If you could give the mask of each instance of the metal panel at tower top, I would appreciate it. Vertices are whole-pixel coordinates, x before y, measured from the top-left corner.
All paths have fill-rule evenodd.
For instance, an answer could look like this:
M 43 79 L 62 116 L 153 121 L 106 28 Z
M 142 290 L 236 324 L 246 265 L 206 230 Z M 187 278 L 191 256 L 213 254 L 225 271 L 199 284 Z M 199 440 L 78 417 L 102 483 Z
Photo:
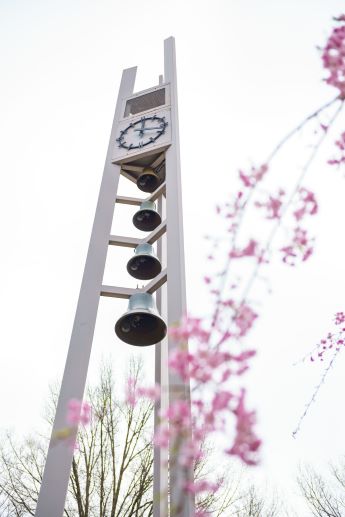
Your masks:
M 100 296 L 128 298 L 139 291 L 125 287 L 103 286 L 102 283 L 108 247 L 113 246 L 135 247 L 144 242 L 151 244 L 157 241 L 158 258 L 167 266 L 140 291 L 147 297 L 156 291 L 158 309 L 168 326 L 178 323 L 186 313 L 186 304 L 179 143 L 175 43 L 172 37 L 164 41 L 164 83 L 160 75 L 159 85 L 133 95 L 136 68 L 131 68 L 123 71 L 89 247 L 80 292 L 48 453 L 36 511 L 36 517 L 62 517 L 71 469 L 73 450 L 60 440 L 56 440 L 57 432 L 66 426 L 66 415 L 69 401 L 73 399 L 82 400 L 84 392 Z M 194 497 L 185 493 L 183 489 L 185 483 L 193 479 L 193 469 L 181 468 L 175 445 L 171 442 L 169 456 L 169 477 L 167 469 L 168 452 L 154 448 L 154 484 L 153 517 L 194 517 Z M 158 200 L 158 211 L 155 215 L 162 221 L 145 239 L 110 235 L 115 203 L 143 206 L 144 202 Z M 175 345 L 169 336 L 156 346 L 155 380 L 161 387 L 161 400 L 155 411 L 155 428 L 158 424 L 158 411 L 179 400 L 190 402 L 190 387 L 168 368 L 168 353 Z M 137 182 L 142 170 L 156 172 L 160 185 L 146 200 L 125 196 L 117 196 L 118 183 L 120 174 L 131 181 Z

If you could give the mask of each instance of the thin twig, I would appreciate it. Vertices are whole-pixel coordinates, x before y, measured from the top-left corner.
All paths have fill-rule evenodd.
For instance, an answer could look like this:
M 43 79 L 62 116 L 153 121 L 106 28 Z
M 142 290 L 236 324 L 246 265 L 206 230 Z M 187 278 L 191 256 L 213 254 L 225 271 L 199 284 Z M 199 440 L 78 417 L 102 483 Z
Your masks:
M 304 411 L 299 420 L 295 430 L 294 430 L 292 434 L 293 438 L 296 438 L 297 433 L 300 431 L 301 425 L 309 410 L 313 402 L 315 402 L 317 395 L 325 381 L 326 378 L 329 372 L 332 367 L 337 356 L 339 352 L 339 350 L 335 350 L 335 351 L 331 360 L 328 366 L 325 370 L 319 383 L 315 388 L 311 398 L 310 399 L 306 406 Z

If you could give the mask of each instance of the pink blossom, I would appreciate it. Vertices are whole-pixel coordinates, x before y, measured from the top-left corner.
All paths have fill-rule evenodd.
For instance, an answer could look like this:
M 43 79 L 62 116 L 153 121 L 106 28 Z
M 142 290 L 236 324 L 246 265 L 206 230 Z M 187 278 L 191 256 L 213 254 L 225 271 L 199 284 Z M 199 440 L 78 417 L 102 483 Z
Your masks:
M 283 262 L 291 266 L 295 266 L 296 262 L 298 258 L 302 261 L 306 261 L 311 255 L 313 251 L 312 240 L 307 236 L 307 231 L 299 227 L 295 227 L 293 236 L 292 241 L 289 245 L 285 246 L 280 249 L 284 254 L 283 258 Z
M 174 325 L 174 326 L 169 328 L 169 335 L 177 342 L 184 342 L 188 341 L 192 337 L 197 339 L 202 342 L 207 342 L 209 338 L 209 331 L 203 328 L 201 318 L 196 318 L 184 317 L 179 324 Z
M 233 445 L 226 451 L 228 454 L 238 456 L 242 461 L 248 465 L 256 465 L 258 462 L 257 454 L 261 444 L 261 440 L 257 438 L 253 428 L 256 422 L 256 416 L 254 411 L 247 411 L 244 404 L 245 394 L 245 390 L 242 390 L 238 400 L 237 406 L 233 412 L 236 417 L 236 436 Z
M 328 73 L 328 77 L 326 77 L 326 83 L 338 89 L 340 98 L 344 99 L 345 95 L 345 26 L 343 25 L 334 28 L 323 50 L 322 57 L 323 65 Z M 340 22 L 344 21 L 344 14 L 335 19 Z
M 210 516 L 210 512 L 208 512 L 204 510 L 200 509 L 196 509 L 195 513 L 195 517 L 208 517 Z
M 306 215 L 315 215 L 318 210 L 318 204 L 315 197 L 314 193 L 307 189 L 303 187 L 301 187 L 298 192 L 299 194 L 298 207 L 293 214 L 296 220 L 299 221 Z
M 242 170 L 239 170 L 239 176 L 245 187 L 251 187 L 252 185 L 251 178 L 250 176 L 245 174 Z
M 226 330 L 218 342 L 218 346 L 219 346 L 225 342 L 230 338 L 231 338 L 232 334 L 229 330 Z
M 229 257 L 232 258 L 241 258 L 246 256 L 251 257 L 251 256 L 255 256 L 257 252 L 257 247 L 258 243 L 255 240 L 251 239 L 248 243 L 246 247 L 242 249 L 234 249 L 229 252 Z
M 261 180 L 268 170 L 268 164 L 264 164 L 260 166 L 256 168 L 257 167 L 252 167 L 249 173 L 246 173 L 241 170 L 239 170 L 239 176 L 245 188 L 253 188 Z
M 242 337 L 247 333 L 252 326 L 256 318 L 257 318 L 257 314 L 246 304 L 242 303 L 237 309 L 234 318 L 234 322 L 239 330 L 239 336 Z
M 135 378 L 130 377 L 127 381 L 126 392 L 126 403 L 133 407 L 136 405 L 138 398 L 143 397 L 148 398 L 153 401 L 156 401 L 160 399 L 160 387 L 157 383 L 153 386 L 149 387 L 138 386 Z
M 345 322 L 345 313 L 343 312 L 337 312 L 335 315 L 335 324 L 338 325 L 339 325 Z
M 182 428 L 190 426 L 191 422 L 191 415 L 190 408 L 188 402 L 181 400 L 177 400 L 170 404 L 164 416 L 168 419 L 170 425 L 175 425 L 182 427 Z
M 242 362 L 246 361 L 256 355 L 256 351 L 254 350 L 245 350 L 243 351 L 237 355 L 231 355 L 231 359 L 238 362 Z
M 214 411 L 220 411 L 226 409 L 229 405 L 230 400 L 232 400 L 233 396 L 229 391 L 221 391 L 217 393 L 216 393 L 213 399 L 212 403 L 212 407 Z
M 128 378 L 126 388 L 126 401 L 129 405 L 133 407 L 135 406 L 137 401 L 136 384 L 136 379 L 132 378 Z
M 192 355 L 188 352 L 187 348 L 177 347 L 169 353 L 169 366 L 184 380 L 188 380 L 190 375 L 190 363 L 192 359 Z
M 221 382 L 223 382 L 227 381 L 230 377 L 232 373 L 231 369 L 227 368 L 223 373 L 221 378 Z
M 250 367 L 246 364 L 244 364 L 236 371 L 236 375 L 239 376 L 243 375 L 248 369 Z
M 203 456 L 203 455 L 199 441 L 191 439 L 186 440 L 182 447 L 179 459 L 179 463 L 183 466 L 188 467 L 188 466 L 193 467 L 196 461 L 199 461 Z
M 338 352 L 345 347 L 345 328 L 342 328 L 333 333 L 329 332 L 326 337 L 320 340 L 320 341 L 312 351 L 309 355 L 310 361 L 314 363 L 315 359 L 322 361 L 324 360 L 324 356 L 330 351 L 328 350 L 334 349 Z M 345 321 L 345 312 L 337 312 L 335 315 L 334 324 L 337 326 L 343 324 Z
M 280 189 L 275 196 L 269 195 L 267 201 L 261 202 L 255 202 L 255 206 L 259 208 L 265 208 L 267 211 L 266 219 L 279 219 L 281 215 L 280 213 L 282 204 L 282 200 L 286 192 L 282 189 Z
M 66 422 L 70 425 L 74 426 L 78 426 L 80 423 L 84 425 L 88 424 L 90 420 L 91 416 L 91 407 L 88 403 L 75 399 L 71 399 L 68 403 L 68 408 L 66 418 Z
M 327 164 L 340 166 L 340 165 L 345 163 L 345 132 L 343 132 L 335 143 L 336 147 L 340 150 L 339 156 L 336 158 L 328 160 Z
M 164 448 L 168 448 L 171 434 L 170 431 L 169 426 L 170 425 L 166 424 L 164 425 L 160 425 L 156 431 L 154 437 L 154 442 L 155 446 Z
M 156 384 L 152 387 L 138 387 L 137 391 L 137 395 L 140 397 L 144 397 L 148 398 L 153 401 L 156 401 L 160 399 L 160 394 L 161 390 L 159 385 L 157 384 Z
M 212 483 L 206 480 L 197 480 L 199 481 L 189 482 L 185 484 L 185 491 L 191 493 L 196 494 L 207 491 L 210 492 L 215 493 L 219 488 L 219 484 L 215 483 Z

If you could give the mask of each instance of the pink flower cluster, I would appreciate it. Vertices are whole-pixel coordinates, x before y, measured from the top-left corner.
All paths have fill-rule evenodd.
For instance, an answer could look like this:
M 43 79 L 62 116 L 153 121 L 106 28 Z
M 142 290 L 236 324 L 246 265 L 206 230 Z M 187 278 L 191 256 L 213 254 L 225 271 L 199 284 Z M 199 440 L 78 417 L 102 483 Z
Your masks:
M 345 327 L 341 328 L 341 329 L 334 333 L 329 332 L 326 337 L 322 339 L 316 346 L 314 350 L 310 355 L 310 361 L 314 362 L 315 360 L 324 361 L 324 357 L 327 352 L 331 350 L 338 352 L 345 346 Z M 334 321 L 335 325 L 339 326 L 345 323 L 345 312 L 338 312 L 335 314 Z
M 267 200 L 263 202 L 256 201 L 255 204 L 256 207 L 265 209 L 267 213 L 266 218 L 269 219 L 280 219 L 281 215 L 281 209 L 283 202 L 283 197 L 285 196 L 285 192 L 283 189 L 279 189 L 276 195 L 269 195 Z
M 337 312 L 335 315 L 335 325 L 339 325 L 345 322 L 345 313 L 343 312 Z
M 215 375 L 219 376 L 222 371 L 221 380 L 224 381 L 228 379 L 228 369 L 224 370 L 224 366 L 229 364 L 230 360 L 234 364 L 241 365 L 241 368 L 236 368 L 231 370 L 231 374 L 241 375 L 245 371 L 243 368 L 247 369 L 247 360 L 251 358 L 256 353 L 253 351 L 243 351 L 237 354 L 230 354 L 229 352 L 223 351 L 209 347 L 205 344 L 198 347 L 198 353 L 193 354 L 187 350 L 187 347 L 183 345 L 177 347 L 169 354 L 169 366 L 185 381 L 190 379 L 202 383 L 206 383 L 214 379 Z M 229 335 L 223 336 L 219 344 L 223 344 L 227 338 L 232 337 Z M 250 325 L 246 322 L 242 327 L 248 329 Z
M 337 146 L 340 151 L 340 155 L 336 158 L 331 159 L 326 162 L 329 163 L 327 164 L 340 166 L 340 165 L 345 163 L 345 132 L 343 132 L 335 143 L 336 147 Z
M 86 425 L 90 422 L 91 416 L 91 407 L 88 403 L 81 401 L 77 399 L 70 399 L 67 405 L 66 420 L 66 427 L 64 427 L 55 431 L 53 436 L 53 440 L 61 441 L 72 450 L 77 449 L 76 437 L 79 424 Z
M 293 216 L 298 224 L 293 230 L 293 232 L 290 244 L 281 248 L 280 251 L 283 252 L 283 262 L 291 266 L 295 266 L 297 261 L 305 261 L 310 257 L 313 252 L 313 244 L 314 240 L 308 236 L 307 230 L 303 229 L 300 225 L 301 220 L 305 218 L 305 216 L 313 216 L 317 214 L 318 210 L 318 204 L 314 193 L 306 188 L 302 187 L 298 191 L 298 198 L 296 202 L 297 206 L 293 213 Z
M 238 231 L 244 211 L 247 205 L 249 199 L 257 184 L 261 181 L 268 170 L 268 164 L 261 164 L 263 165 L 251 167 L 250 172 L 245 172 L 239 169 L 239 178 L 242 184 L 242 189 L 237 192 L 231 201 L 227 202 L 223 205 L 216 205 L 216 212 L 226 221 L 230 219 L 230 224 L 226 229 L 232 236 L 232 245 L 228 253 L 228 260 L 246 257 L 255 257 L 259 262 L 263 262 L 262 252 L 259 248 L 258 242 L 251 238 L 247 245 L 240 249 L 234 244 L 236 235 Z M 206 238 L 213 241 L 215 250 L 218 246 L 218 241 L 210 236 Z M 208 255 L 208 260 L 214 260 L 214 252 Z M 206 283 L 211 283 L 211 278 L 208 276 L 204 278 Z M 214 289 L 211 294 L 219 294 Z
M 191 338 L 196 339 L 201 342 L 208 342 L 210 335 L 210 331 L 205 329 L 204 328 L 202 319 L 189 317 L 184 317 L 180 323 L 174 326 L 169 328 L 169 335 L 177 342 L 187 342 Z
M 255 187 L 258 182 L 261 181 L 264 176 L 267 173 L 268 169 L 268 164 L 264 164 L 258 167 L 251 167 L 250 171 L 247 173 L 241 170 L 239 170 L 239 176 L 245 188 L 251 188 Z
M 248 243 L 244 248 L 240 249 L 234 249 L 230 250 L 229 255 L 230 258 L 236 258 L 251 257 L 260 256 L 260 252 L 258 250 L 258 244 L 256 240 L 250 239 Z
M 294 217 L 295 217 L 296 221 L 300 221 L 307 215 L 315 215 L 318 211 L 318 204 L 314 193 L 311 191 L 303 187 L 298 190 L 299 198 L 297 201 L 298 207 L 293 213 Z
M 326 83 L 333 86 L 339 90 L 340 98 L 345 99 L 345 24 L 334 28 L 323 50 L 322 56 L 323 66 L 330 73 L 326 79 Z M 342 15 L 336 19 L 341 22 L 345 21 L 344 15 Z
M 215 493 L 219 488 L 219 484 L 215 483 L 212 483 L 206 480 L 198 480 L 200 481 L 193 482 L 189 482 L 185 484 L 185 490 L 190 493 L 196 494 L 201 493 L 206 491 L 207 492 Z
M 243 197 L 243 193 L 242 191 L 238 191 L 234 197 L 233 201 L 225 203 L 223 206 L 219 205 L 216 206 L 216 212 L 218 215 L 222 215 L 225 219 L 232 219 L 236 217 L 240 212 L 242 208 Z
M 88 403 L 75 399 L 71 399 L 68 404 L 67 414 L 66 417 L 66 421 L 69 425 L 74 426 L 78 426 L 79 424 L 86 425 L 90 422 L 91 414 L 91 407 Z
M 160 399 L 160 386 L 157 384 L 151 387 L 145 387 L 137 385 L 137 379 L 130 377 L 127 382 L 126 389 L 126 397 L 125 399 L 128 404 L 133 407 L 136 405 L 138 398 L 148 398 L 154 402 Z
M 248 413 L 244 408 L 244 390 L 238 392 L 230 388 L 228 383 L 231 378 L 241 376 L 248 367 L 248 362 L 256 353 L 252 350 L 248 350 L 231 353 L 226 345 L 228 340 L 244 336 L 250 329 L 257 315 L 245 303 L 235 309 L 233 320 L 234 329 L 232 333 L 226 329 L 223 334 L 219 333 L 218 343 L 214 345 L 210 341 L 211 332 L 203 327 L 201 319 L 185 318 L 180 326 L 171 329 L 170 333 L 177 345 L 169 356 L 169 366 L 183 381 L 192 383 L 192 407 L 185 400 L 178 400 L 171 403 L 166 412 L 161 414 L 161 422 L 154 439 L 157 446 L 166 447 L 172 441 L 179 444 L 178 461 L 184 467 L 191 467 L 202 455 L 202 444 L 205 438 L 216 432 L 225 432 L 227 419 L 235 418 L 237 432 L 235 441 L 226 452 L 232 455 L 238 455 L 247 465 L 255 463 L 253 443 L 255 419 L 254 412 Z M 200 485 L 194 484 L 186 486 L 186 490 L 196 492 L 212 488 L 210 482 L 206 480 Z M 189 351 L 186 344 L 187 339 L 193 345 L 194 351 Z M 256 438 L 257 450 L 261 441 Z M 244 440 L 251 441 L 245 445 Z
M 256 434 L 253 432 L 253 428 L 256 422 L 256 416 L 255 412 L 246 410 L 244 402 L 245 396 L 245 390 L 242 391 L 239 397 L 237 406 L 233 413 L 237 416 L 236 429 L 236 434 L 234 442 L 231 448 L 227 452 L 231 455 L 235 455 L 248 465 L 256 465 L 258 461 L 258 452 L 261 444 L 261 440 L 257 438 Z
M 246 335 L 253 325 L 254 322 L 258 315 L 254 312 L 248 304 L 241 303 L 236 310 L 233 320 L 238 330 L 238 337 L 242 337 Z
M 295 266 L 297 260 L 306 261 L 311 255 L 313 251 L 313 245 L 312 247 L 313 240 L 309 238 L 306 231 L 299 227 L 295 227 L 292 242 L 279 250 L 283 252 L 283 262 L 291 266 Z

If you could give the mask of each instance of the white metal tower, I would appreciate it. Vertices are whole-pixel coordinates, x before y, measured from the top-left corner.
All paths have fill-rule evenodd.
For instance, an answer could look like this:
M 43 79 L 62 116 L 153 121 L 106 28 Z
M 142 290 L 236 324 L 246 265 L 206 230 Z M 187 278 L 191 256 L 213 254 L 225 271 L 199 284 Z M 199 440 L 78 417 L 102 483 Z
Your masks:
M 160 76 L 160 84 L 142 92 L 133 93 L 136 71 L 134 67 L 123 71 L 99 195 L 79 297 L 52 433 L 53 438 L 59 429 L 64 428 L 68 402 L 72 399 L 82 400 L 84 392 L 100 296 L 127 298 L 138 292 L 156 294 L 157 307 L 168 327 L 179 322 L 186 312 L 183 234 L 176 68 L 175 45 L 173 37 L 164 41 L 164 78 Z M 193 478 L 193 472 L 180 465 L 175 450 L 172 445 L 168 454 L 158 448 L 154 449 L 154 517 L 194 517 L 194 498 L 183 490 L 183 484 Z M 112 245 L 136 248 L 140 244 L 157 242 L 157 257 L 167 266 L 141 290 L 103 285 L 103 277 L 108 248 Z M 36 511 L 36 517 L 62 517 L 70 474 L 73 453 L 72 449 L 51 439 Z M 141 206 L 144 201 L 157 201 L 161 222 L 148 236 L 142 239 L 111 235 L 111 227 L 116 203 Z M 155 425 L 157 425 L 160 405 L 166 406 L 175 400 L 190 400 L 190 386 L 169 370 L 167 360 L 169 349 L 175 345 L 168 336 L 160 343 L 155 345 L 155 381 L 162 386 L 162 398 L 155 410 Z M 148 169 L 158 176 L 159 184 L 155 191 L 146 198 L 137 198 L 117 196 L 118 183 L 120 174 L 124 175 L 129 181 L 136 182 L 142 173 Z M 158 496 L 169 492 L 169 497 Z M 168 473 L 167 462 L 168 456 L 170 468 Z

